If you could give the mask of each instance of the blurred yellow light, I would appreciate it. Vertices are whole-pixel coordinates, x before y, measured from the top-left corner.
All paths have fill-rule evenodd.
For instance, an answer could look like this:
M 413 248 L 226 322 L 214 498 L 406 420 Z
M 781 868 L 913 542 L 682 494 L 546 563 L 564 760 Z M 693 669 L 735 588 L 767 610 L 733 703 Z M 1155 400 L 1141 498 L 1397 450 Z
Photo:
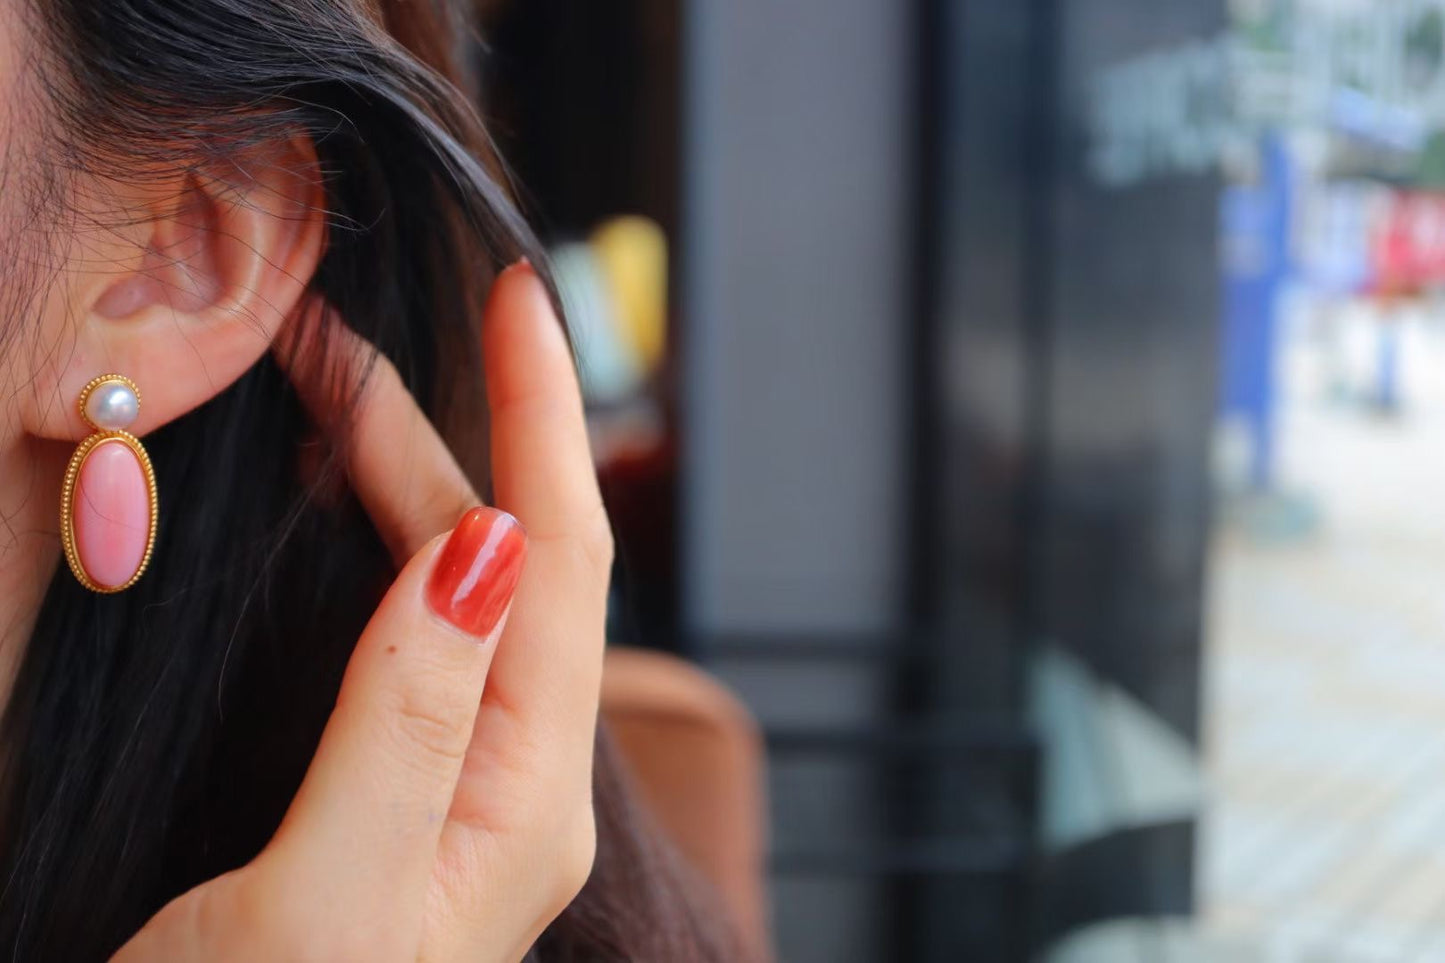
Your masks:
M 647 371 L 656 370 L 663 360 L 666 348 L 667 308 L 667 242 L 663 230 L 652 220 L 639 216 L 623 216 L 605 222 L 591 234 L 590 244 L 616 301 L 617 317 L 621 334 Z

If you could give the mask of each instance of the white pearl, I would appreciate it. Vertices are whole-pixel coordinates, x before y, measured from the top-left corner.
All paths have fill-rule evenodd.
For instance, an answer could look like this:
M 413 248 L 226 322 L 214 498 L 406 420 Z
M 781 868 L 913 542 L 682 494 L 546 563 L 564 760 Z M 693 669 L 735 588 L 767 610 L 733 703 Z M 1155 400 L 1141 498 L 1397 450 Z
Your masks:
M 123 382 L 104 382 L 92 390 L 86 399 L 85 412 L 88 420 L 99 429 L 118 430 L 127 428 L 136 420 L 139 410 L 139 402 L 135 392 Z

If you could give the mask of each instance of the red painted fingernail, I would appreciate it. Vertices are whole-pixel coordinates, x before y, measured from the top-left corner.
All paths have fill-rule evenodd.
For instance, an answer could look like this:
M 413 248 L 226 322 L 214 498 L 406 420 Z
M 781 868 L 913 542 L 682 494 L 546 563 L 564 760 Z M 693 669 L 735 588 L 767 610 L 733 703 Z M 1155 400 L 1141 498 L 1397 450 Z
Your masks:
M 485 507 L 478 507 L 468 512 L 457 525 L 438 557 L 425 591 L 428 604 L 435 613 L 469 634 L 484 638 L 494 628 L 507 608 L 517 584 L 526 552 L 526 537 L 520 524 L 508 513 Z

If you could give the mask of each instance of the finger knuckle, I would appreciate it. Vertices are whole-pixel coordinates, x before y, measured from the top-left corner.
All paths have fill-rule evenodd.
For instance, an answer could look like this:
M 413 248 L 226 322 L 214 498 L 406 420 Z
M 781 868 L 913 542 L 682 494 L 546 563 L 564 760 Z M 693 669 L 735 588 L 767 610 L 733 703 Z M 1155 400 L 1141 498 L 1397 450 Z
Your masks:
M 210 914 L 212 918 L 223 914 L 245 933 L 262 933 L 277 929 L 285 929 L 285 923 L 272 910 L 272 904 L 263 887 L 256 885 L 240 874 L 230 877 L 231 884 L 221 893 L 212 892 L 201 912 L 203 916 Z M 213 887 L 205 887 L 209 891 Z
M 147 925 L 142 935 L 162 933 L 161 942 L 172 947 L 183 947 L 195 951 L 203 950 L 224 936 L 230 927 L 224 915 L 217 910 L 217 899 L 212 885 L 199 887 L 174 899 L 163 907 Z
M 274 958 L 281 955 L 306 953 L 309 958 L 323 958 L 324 946 L 320 943 L 328 928 L 315 915 L 311 894 L 302 889 L 300 874 L 279 872 L 274 864 L 266 871 L 253 864 L 237 873 L 223 901 L 230 923 L 246 934 L 259 954 Z
M 147 926 L 166 932 L 163 943 L 173 948 L 182 947 L 211 959 L 224 960 L 242 959 L 275 932 L 276 924 L 263 901 L 256 899 L 255 887 L 245 887 L 237 873 L 229 873 L 195 888 L 168 903 Z
M 223 875 L 194 889 L 168 904 L 147 927 L 166 931 L 154 949 L 165 949 L 147 958 L 175 958 L 178 952 L 189 958 L 213 960 L 222 963 L 261 960 L 312 960 L 321 963 L 360 963 L 404 959 L 406 942 L 394 938 L 399 931 L 384 925 L 345 925 L 319 911 L 314 891 L 305 890 L 295 875 L 280 875 L 273 866 L 271 872 L 259 872 L 252 865 Z
M 361 360 L 365 367 L 363 371 L 364 375 L 371 380 L 371 384 L 378 389 L 383 389 L 405 384 L 400 371 L 388 356 L 380 350 L 371 350 Z
M 559 834 L 560 848 L 556 864 L 557 872 L 554 881 L 554 905 L 558 914 L 577 897 L 590 877 L 596 860 L 597 850 L 597 832 L 595 818 L 590 808 L 585 814 L 577 819 L 567 831 Z
M 615 556 L 615 542 L 611 525 L 603 506 L 599 503 L 595 510 L 579 532 L 578 543 L 584 556 L 596 570 L 605 573 L 610 572 Z
M 418 686 L 405 687 L 399 695 L 396 710 L 392 715 L 397 747 L 407 760 L 425 767 L 457 764 L 464 757 L 471 737 L 472 719 L 453 698 L 448 698 L 435 687 Z

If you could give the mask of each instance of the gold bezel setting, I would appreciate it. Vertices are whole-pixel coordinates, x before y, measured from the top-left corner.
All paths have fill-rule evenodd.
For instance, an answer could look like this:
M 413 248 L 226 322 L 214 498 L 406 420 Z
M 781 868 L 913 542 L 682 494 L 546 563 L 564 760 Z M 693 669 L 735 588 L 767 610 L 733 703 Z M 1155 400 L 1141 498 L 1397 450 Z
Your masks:
M 103 594 L 111 594 L 123 591 L 134 585 L 147 569 L 155 545 L 158 519 L 158 496 L 155 474 L 147 452 L 138 438 L 125 430 L 98 430 L 83 440 L 72 455 L 65 473 L 62 491 L 60 524 L 64 554 L 73 573 L 81 584 L 92 591 Z M 145 550 L 136 570 L 125 583 L 115 586 L 100 585 L 92 580 L 81 562 L 75 539 L 74 524 L 74 500 L 77 493 L 79 472 L 86 458 L 99 446 L 108 443 L 125 444 L 139 461 L 146 484 L 149 504 L 149 525 Z M 81 394 L 82 417 L 84 402 L 90 390 L 107 381 L 120 381 L 130 384 L 129 379 L 114 375 L 107 375 L 92 381 Z

